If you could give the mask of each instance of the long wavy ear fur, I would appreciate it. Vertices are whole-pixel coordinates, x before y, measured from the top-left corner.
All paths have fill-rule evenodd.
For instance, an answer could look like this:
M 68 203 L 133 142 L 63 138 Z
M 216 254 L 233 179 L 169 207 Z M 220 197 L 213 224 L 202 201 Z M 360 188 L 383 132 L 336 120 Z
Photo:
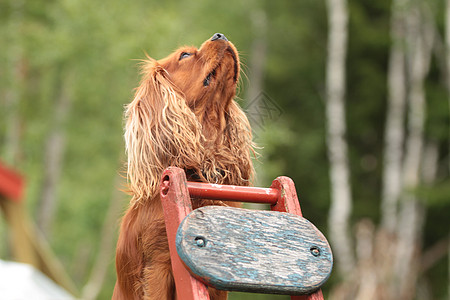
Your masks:
M 232 184 L 241 185 L 249 185 L 253 182 L 254 176 L 254 171 L 251 158 L 251 154 L 256 155 L 254 148 L 255 146 L 252 141 L 252 133 L 250 125 L 246 115 L 235 101 L 231 101 L 227 114 L 227 124 L 223 138 L 222 144 L 226 145 L 233 150 L 234 163 L 226 167 L 233 175 L 230 174 L 232 178 Z
M 143 77 L 140 85 L 136 91 L 134 99 L 126 108 L 125 116 L 126 120 L 125 137 L 126 149 L 128 156 L 128 173 L 129 186 L 135 202 L 141 199 L 151 199 L 158 191 L 160 176 L 165 167 L 172 165 L 183 166 L 196 170 L 202 161 L 202 140 L 201 125 L 197 120 L 193 112 L 189 109 L 183 96 L 171 82 L 166 71 L 155 61 L 147 61 L 143 69 Z

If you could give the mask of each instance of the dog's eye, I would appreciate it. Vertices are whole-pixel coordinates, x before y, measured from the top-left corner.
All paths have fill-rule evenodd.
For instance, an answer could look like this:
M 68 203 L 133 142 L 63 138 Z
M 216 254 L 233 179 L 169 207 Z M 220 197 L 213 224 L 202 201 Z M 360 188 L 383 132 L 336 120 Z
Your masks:
M 188 57 L 192 55 L 192 53 L 182 52 L 184 53 L 181 53 L 179 60 L 181 60 Z

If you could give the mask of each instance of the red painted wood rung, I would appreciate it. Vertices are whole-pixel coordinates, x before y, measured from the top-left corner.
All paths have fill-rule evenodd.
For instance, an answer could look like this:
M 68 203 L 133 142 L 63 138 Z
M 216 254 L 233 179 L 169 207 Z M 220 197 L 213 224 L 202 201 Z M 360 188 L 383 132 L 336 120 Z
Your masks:
M 277 203 L 280 196 L 280 192 L 278 189 L 270 188 L 248 187 L 244 186 L 224 185 L 207 183 L 191 182 L 187 182 L 189 193 L 192 198 L 201 198 L 215 200 L 235 201 L 240 202 L 263 203 L 267 203 L 273 205 Z

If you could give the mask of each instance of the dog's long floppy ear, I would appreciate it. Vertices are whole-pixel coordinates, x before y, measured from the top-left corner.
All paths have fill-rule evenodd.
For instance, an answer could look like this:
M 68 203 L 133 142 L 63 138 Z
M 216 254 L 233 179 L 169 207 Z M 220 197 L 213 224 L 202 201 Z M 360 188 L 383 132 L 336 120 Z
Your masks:
M 254 172 L 251 157 L 252 153 L 255 157 L 257 154 L 254 149 L 255 145 L 252 140 L 252 132 L 250 124 L 246 115 L 237 103 L 233 100 L 230 104 L 227 114 L 227 122 L 226 133 L 224 136 L 225 141 L 222 143 L 227 144 L 234 148 L 234 154 L 238 159 L 234 166 L 239 169 L 234 171 L 233 173 L 238 174 L 240 178 L 236 178 L 237 182 L 247 181 L 249 186 L 254 179 Z
M 136 91 L 134 99 L 127 107 L 125 115 L 126 121 L 125 136 L 126 148 L 128 155 L 128 177 L 130 188 L 135 200 L 152 198 L 158 191 L 160 177 L 163 170 L 169 166 L 176 166 L 194 170 L 201 165 L 202 157 L 202 139 L 201 126 L 194 114 L 187 105 L 183 95 L 172 83 L 166 70 L 155 61 L 150 60 L 145 63 L 143 70 L 143 77 L 140 85 Z
M 208 181 L 213 182 L 241 185 L 251 185 L 254 178 L 253 166 L 251 156 L 257 154 L 254 150 L 254 145 L 252 141 L 252 134 L 249 122 L 245 114 L 236 102 L 232 100 L 225 115 L 226 121 L 226 127 L 215 143 L 215 147 L 206 149 L 208 160 L 205 160 L 203 166 L 203 173 Z M 220 154 L 220 159 L 216 160 L 218 153 Z M 218 169 L 222 172 L 220 174 L 216 173 Z

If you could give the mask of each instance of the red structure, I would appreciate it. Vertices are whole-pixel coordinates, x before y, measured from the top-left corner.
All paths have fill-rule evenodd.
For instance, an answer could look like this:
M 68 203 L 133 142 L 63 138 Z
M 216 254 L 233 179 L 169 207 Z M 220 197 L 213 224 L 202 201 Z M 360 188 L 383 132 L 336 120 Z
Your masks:
M 6 167 L 0 162 L 0 196 L 7 198 L 14 201 L 19 202 L 22 198 L 24 187 L 24 181 L 22 177 L 17 173 L 10 169 Z
M 300 205 L 297 198 L 297 194 L 293 183 L 291 179 L 287 177 L 279 177 L 274 180 L 270 188 L 265 188 L 243 187 L 193 182 L 187 182 L 183 169 L 170 167 L 163 172 L 161 184 L 161 198 L 165 216 L 167 233 L 178 297 L 181 297 L 186 300 L 204 300 L 209 299 L 207 288 L 203 283 L 192 276 L 179 256 L 178 256 L 175 243 L 178 226 L 183 220 L 192 210 L 190 198 L 217 199 L 229 201 L 264 203 L 270 204 L 273 211 L 286 212 L 300 216 L 302 216 Z M 291 300 L 323 300 L 322 291 L 319 289 L 311 295 L 291 296 Z

